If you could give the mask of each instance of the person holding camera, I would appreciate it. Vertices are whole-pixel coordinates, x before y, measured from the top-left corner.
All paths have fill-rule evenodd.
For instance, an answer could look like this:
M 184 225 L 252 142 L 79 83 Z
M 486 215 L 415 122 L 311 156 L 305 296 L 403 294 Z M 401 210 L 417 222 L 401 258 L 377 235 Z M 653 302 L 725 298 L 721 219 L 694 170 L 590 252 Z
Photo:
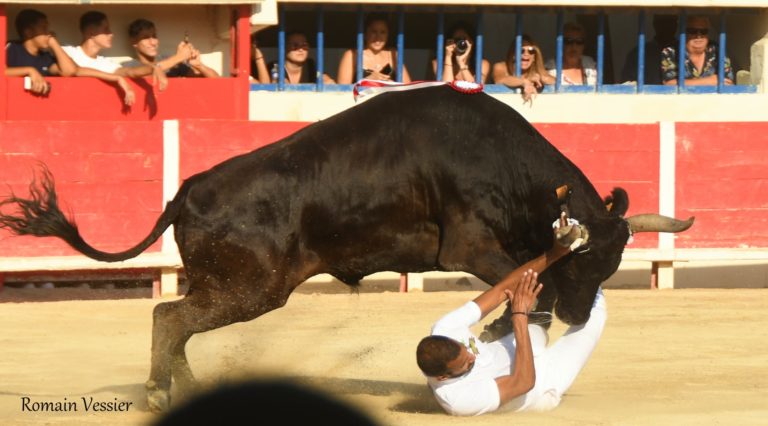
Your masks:
M 446 42 L 442 77 L 442 81 L 448 82 L 461 80 L 470 82 L 485 83 L 490 69 L 490 63 L 485 59 L 482 60 L 481 71 L 481 75 L 478 80 L 475 75 L 476 68 L 475 63 L 475 55 L 472 50 L 474 38 L 473 32 L 468 24 L 464 22 L 455 23 L 449 32 L 450 37 Z M 436 59 L 432 61 L 432 69 L 436 76 L 437 64 Z

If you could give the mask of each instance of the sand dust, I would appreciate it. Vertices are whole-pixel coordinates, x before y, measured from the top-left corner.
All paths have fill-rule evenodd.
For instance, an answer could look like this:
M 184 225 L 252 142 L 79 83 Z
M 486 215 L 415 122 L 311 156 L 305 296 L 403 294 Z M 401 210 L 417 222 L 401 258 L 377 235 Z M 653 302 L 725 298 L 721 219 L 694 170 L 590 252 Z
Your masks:
M 446 416 L 432 400 L 414 360 L 415 345 L 440 315 L 474 297 L 476 291 L 449 291 L 405 294 L 390 292 L 347 294 L 310 293 L 294 294 L 285 307 L 246 324 L 238 324 L 193 337 L 187 347 L 188 358 L 200 382 L 206 386 L 247 377 L 287 377 L 318 388 L 359 407 L 384 425 L 509 425 L 510 421 L 524 425 L 653 425 L 766 424 L 768 417 L 768 289 L 690 289 L 666 291 L 608 289 L 606 295 L 610 314 L 605 333 L 591 360 L 557 409 L 548 413 L 493 414 L 471 420 Z M 147 411 L 143 387 L 149 371 L 152 308 L 159 300 L 125 297 L 146 296 L 140 290 L 22 289 L 6 288 L 0 299 L 0 347 L 0 425 L 145 425 L 158 418 Z M 24 396 L 31 401 L 78 401 L 79 412 L 40 413 L 21 411 Z M 82 397 L 103 401 L 132 402 L 127 412 L 83 413 Z M 85 297 L 123 297 L 115 300 L 71 300 Z M 553 337 L 565 329 L 557 322 L 550 331 Z

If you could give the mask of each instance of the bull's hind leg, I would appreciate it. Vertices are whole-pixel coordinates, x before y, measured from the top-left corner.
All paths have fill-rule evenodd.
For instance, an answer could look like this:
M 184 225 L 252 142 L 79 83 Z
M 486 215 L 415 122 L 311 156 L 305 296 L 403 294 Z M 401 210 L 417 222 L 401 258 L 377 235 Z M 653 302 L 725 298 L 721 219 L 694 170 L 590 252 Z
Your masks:
M 185 345 L 194 334 L 212 330 L 234 323 L 248 321 L 284 305 L 293 286 L 272 282 L 260 287 L 246 284 L 240 285 L 230 282 L 227 287 L 209 284 L 197 291 L 193 290 L 182 300 L 156 305 L 153 316 L 153 333 L 151 369 L 147 385 L 147 399 L 150 410 L 157 412 L 167 410 L 170 404 L 170 392 L 172 376 L 180 386 L 193 384 L 194 379 L 185 354 Z M 238 291 L 227 291 L 228 287 Z M 258 282 L 258 278 L 253 279 Z

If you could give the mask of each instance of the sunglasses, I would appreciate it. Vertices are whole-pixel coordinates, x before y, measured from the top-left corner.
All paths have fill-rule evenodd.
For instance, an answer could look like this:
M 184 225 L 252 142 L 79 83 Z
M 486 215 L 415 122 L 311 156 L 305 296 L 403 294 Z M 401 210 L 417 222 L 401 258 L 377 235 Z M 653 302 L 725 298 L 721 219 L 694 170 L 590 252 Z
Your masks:
M 531 46 L 526 46 L 528 47 L 521 47 L 521 53 L 527 53 L 531 55 L 534 55 L 536 51 L 535 52 L 535 48 Z
M 583 45 L 584 43 L 584 39 L 582 38 L 574 38 L 568 37 L 564 39 L 564 43 L 567 44 Z
M 301 42 L 303 43 L 292 43 L 288 45 L 288 49 L 290 50 L 294 50 L 303 49 L 308 50 L 309 46 L 309 43 L 305 42 Z
M 688 27 L 685 31 L 687 35 L 696 36 L 704 36 L 708 35 L 709 29 L 707 28 L 699 28 Z

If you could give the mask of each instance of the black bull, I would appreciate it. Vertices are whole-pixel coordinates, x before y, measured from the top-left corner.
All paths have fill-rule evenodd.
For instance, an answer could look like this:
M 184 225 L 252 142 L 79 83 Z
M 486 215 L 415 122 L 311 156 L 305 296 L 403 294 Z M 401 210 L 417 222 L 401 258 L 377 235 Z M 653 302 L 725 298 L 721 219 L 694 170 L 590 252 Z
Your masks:
M 182 300 L 158 304 L 154 311 L 151 371 L 147 386 L 152 409 L 167 408 L 172 377 L 183 386 L 194 382 L 183 348 L 192 335 L 257 317 L 284 305 L 294 289 L 313 274 L 328 273 L 351 286 L 373 272 L 466 271 L 489 283 L 496 283 L 516 267 L 552 246 L 552 223 L 561 210 L 554 189 L 566 183 L 572 192 L 568 209 L 589 230 L 588 251 L 562 259 L 540 277 L 545 286 L 540 296 L 539 310 L 554 311 L 565 323 L 585 323 L 598 286 L 617 270 L 631 227 L 623 217 L 629 203 L 624 190 L 614 190 L 614 207 L 610 212 L 585 175 L 514 110 L 485 94 L 464 95 L 444 86 L 382 95 L 308 127 L 276 143 L 230 159 L 185 181 L 148 236 L 134 248 L 115 254 L 98 251 L 83 241 L 73 221 L 66 219 L 57 206 L 52 178 L 47 172 L 30 186 L 31 199 L 7 198 L 0 207 L 14 207 L 21 212 L 0 215 L 0 225 L 18 234 L 59 237 L 84 254 L 100 261 L 119 261 L 138 256 L 172 224 L 190 289 Z M 672 220 L 677 232 L 691 224 Z

